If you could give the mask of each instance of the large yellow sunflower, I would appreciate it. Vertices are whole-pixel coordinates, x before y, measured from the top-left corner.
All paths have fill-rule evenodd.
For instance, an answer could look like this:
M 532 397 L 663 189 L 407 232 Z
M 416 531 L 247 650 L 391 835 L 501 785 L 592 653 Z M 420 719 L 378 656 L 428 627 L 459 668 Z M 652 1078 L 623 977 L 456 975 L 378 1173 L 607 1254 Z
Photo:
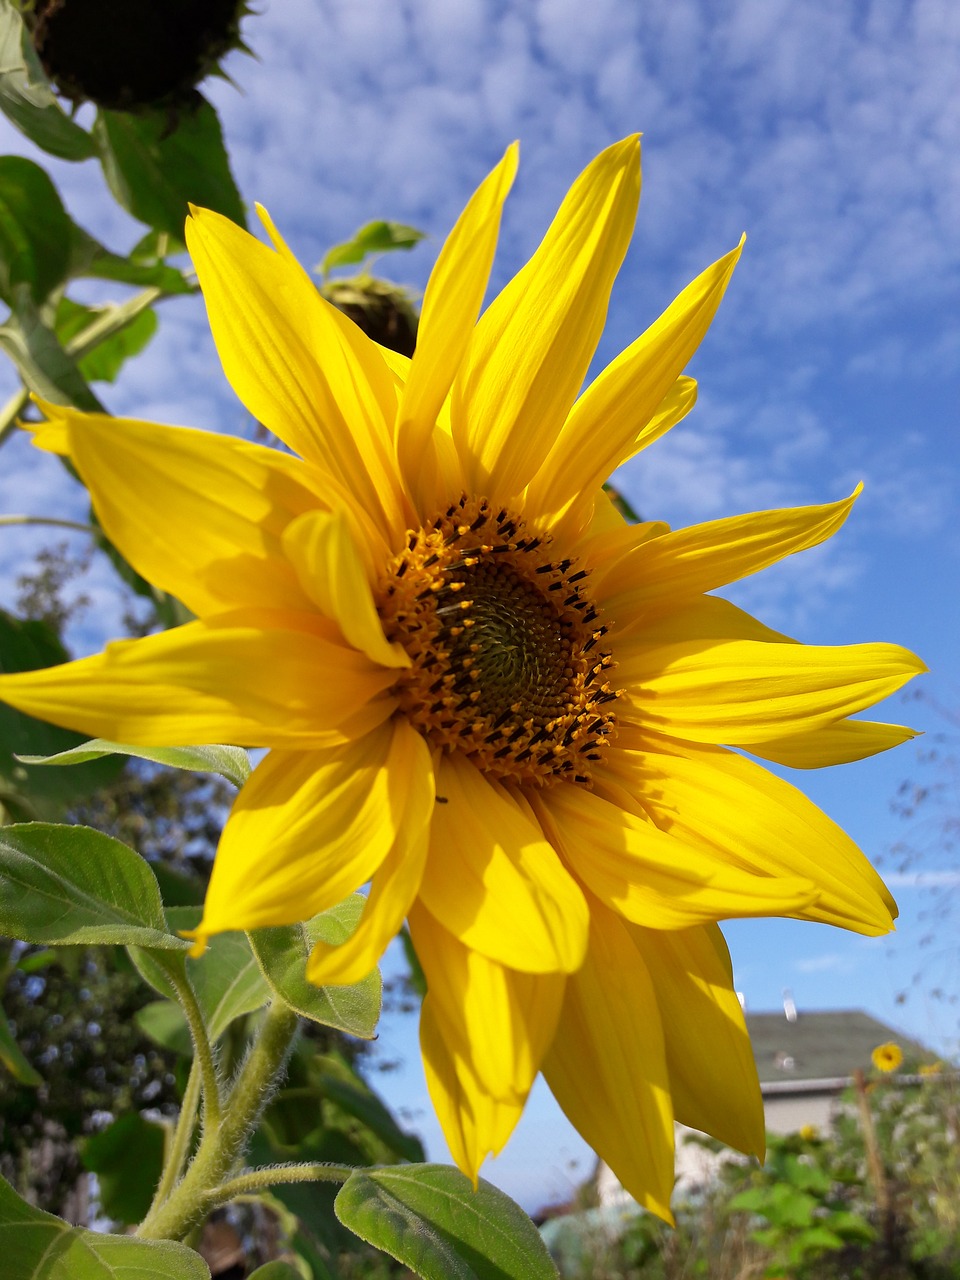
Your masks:
M 537 252 L 478 319 L 517 152 L 513 147 L 475 193 L 443 248 L 427 287 L 413 361 L 382 350 L 324 301 L 263 213 L 273 249 L 211 211 L 195 210 L 186 230 L 224 370 L 239 398 L 296 456 L 219 435 L 83 414 L 48 405 L 35 442 L 72 458 L 108 535 L 140 573 L 187 604 L 197 620 L 53 670 L 3 677 L 0 695 L 18 708 L 89 734 L 142 745 L 226 742 L 271 749 L 238 796 L 224 830 L 197 936 L 303 920 L 370 882 L 361 924 L 348 943 L 314 950 L 309 975 L 318 983 L 352 982 L 371 969 L 406 918 L 428 982 L 420 1032 L 429 1088 L 455 1160 L 470 1175 L 507 1140 L 540 1069 L 572 1122 L 642 1204 L 669 1217 L 674 1117 L 746 1151 L 762 1152 L 764 1115 L 719 918 L 784 914 L 878 935 L 891 927 L 894 902 L 854 843 L 801 794 L 731 747 L 799 768 L 856 760 L 905 740 L 910 730 L 846 718 L 900 688 L 923 664 L 898 646 L 802 647 L 709 592 L 832 535 L 854 501 L 735 517 L 673 532 L 660 523 L 627 524 L 601 489 L 604 478 L 686 415 L 696 386 L 681 373 L 706 331 L 737 261 L 739 247 L 706 270 L 580 395 L 636 215 L 640 143 L 632 137 L 604 151 L 575 182 Z

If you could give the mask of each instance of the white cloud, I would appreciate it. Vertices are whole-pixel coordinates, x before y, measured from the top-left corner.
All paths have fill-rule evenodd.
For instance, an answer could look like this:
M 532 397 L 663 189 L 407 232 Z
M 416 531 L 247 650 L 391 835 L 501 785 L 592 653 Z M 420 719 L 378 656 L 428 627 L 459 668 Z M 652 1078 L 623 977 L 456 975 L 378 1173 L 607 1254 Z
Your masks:
M 826 973 L 849 974 L 855 971 L 859 963 L 859 957 L 847 952 L 828 952 L 796 960 L 793 964 L 794 971 L 804 974 Z
M 503 0 L 272 0 L 244 26 L 259 61 L 235 55 L 228 68 L 241 90 L 213 84 L 243 195 L 265 202 L 306 264 L 371 217 L 393 217 L 421 225 L 432 238 L 415 252 L 385 261 L 387 272 L 421 289 L 435 253 L 469 193 L 514 136 L 522 140 L 522 169 L 507 209 L 494 282 L 501 284 L 534 248 L 572 177 L 602 145 L 633 129 L 644 128 L 645 183 L 638 232 L 612 301 L 605 359 L 628 342 L 692 276 L 749 230 L 746 254 L 698 363 L 702 400 L 690 420 L 627 468 L 624 482 L 643 510 L 677 524 L 774 505 L 824 501 L 867 479 L 859 536 L 750 583 L 741 596 L 788 630 L 851 586 L 864 566 L 863 539 L 878 531 L 917 538 L 949 530 L 958 473 L 946 452 L 931 476 L 928 423 L 909 423 L 922 434 L 879 437 L 867 410 L 859 421 L 824 412 L 824 389 L 839 368 L 862 386 L 926 376 L 928 386 L 960 369 L 960 338 L 939 314 L 960 283 L 954 245 L 960 205 L 960 10 L 949 0 L 903 5 L 837 6 L 828 0 L 734 0 L 721 8 L 706 0 L 651 6 L 547 0 L 512 6 Z M 224 387 L 199 302 L 164 303 L 159 339 L 103 397 L 119 413 L 236 431 L 251 425 Z M 40 157 L 61 183 L 72 211 L 93 233 L 122 247 L 139 232 L 104 194 L 97 165 L 65 165 Z M 0 139 L 12 150 L 27 149 L 22 139 L 0 121 Z
M 885 873 L 884 880 L 890 887 L 905 888 L 916 888 L 921 889 L 938 887 L 951 888 L 960 887 L 960 870 L 942 870 L 923 872 L 899 872 Z

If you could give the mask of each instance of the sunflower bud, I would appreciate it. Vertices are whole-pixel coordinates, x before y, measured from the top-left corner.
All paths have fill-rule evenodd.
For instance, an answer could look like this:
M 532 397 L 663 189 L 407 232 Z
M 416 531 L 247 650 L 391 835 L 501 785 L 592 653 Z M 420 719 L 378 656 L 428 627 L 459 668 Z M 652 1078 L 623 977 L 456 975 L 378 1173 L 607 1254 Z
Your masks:
M 327 282 L 321 290 L 325 298 L 357 324 L 367 336 L 379 344 L 406 356 L 412 356 L 416 345 L 418 318 L 409 294 L 405 289 L 391 282 L 364 273 L 354 277 Z
M 61 94 L 77 103 L 88 100 L 108 109 L 134 112 L 148 108 L 175 109 L 191 101 L 196 85 L 215 70 L 220 59 L 232 48 L 243 48 L 238 26 L 248 7 L 244 0 L 31 0 L 23 15 L 38 55 L 47 75 Z

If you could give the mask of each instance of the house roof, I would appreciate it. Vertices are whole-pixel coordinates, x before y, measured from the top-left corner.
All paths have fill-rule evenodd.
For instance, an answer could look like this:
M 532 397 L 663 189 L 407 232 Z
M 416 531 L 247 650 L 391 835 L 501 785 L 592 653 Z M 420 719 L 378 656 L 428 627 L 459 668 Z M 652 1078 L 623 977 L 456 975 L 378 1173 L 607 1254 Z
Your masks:
M 908 1059 L 930 1060 L 935 1057 L 929 1049 L 860 1010 L 808 1012 L 793 1011 L 793 1021 L 783 1012 L 746 1013 L 746 1017 L 761 1085 L 817 1080 L 830 1081 L 849 1077 L 856 1068 L 870 1069 L 872 1049 L 890 1040 L 898 1043 Z

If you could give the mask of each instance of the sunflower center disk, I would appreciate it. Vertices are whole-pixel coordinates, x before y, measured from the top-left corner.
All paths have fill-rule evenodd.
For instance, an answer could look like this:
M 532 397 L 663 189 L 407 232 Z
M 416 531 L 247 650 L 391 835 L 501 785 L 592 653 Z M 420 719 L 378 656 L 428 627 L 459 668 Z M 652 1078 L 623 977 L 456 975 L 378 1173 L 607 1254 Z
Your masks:
M 458 751 L 497 779 L 548 785 L 561 779 L 590 784 L 592 767 L 617 727 L 611 704 L 618 696 L 607 681 L 614 661 L 598 647 L 607 631 L 585 589 L 588 572 L 569 559 L 551 559 L 549 536 L 525 536 L 521 521 L 483 499 L 460 499 L 429 525 L 408 534 L 406 549 L 394 558 L 378 592 L 378 610 L 388 639 L 401 643 L 413 662 L 393 689 L 402 710 L 430 742 L 447 751 Z

